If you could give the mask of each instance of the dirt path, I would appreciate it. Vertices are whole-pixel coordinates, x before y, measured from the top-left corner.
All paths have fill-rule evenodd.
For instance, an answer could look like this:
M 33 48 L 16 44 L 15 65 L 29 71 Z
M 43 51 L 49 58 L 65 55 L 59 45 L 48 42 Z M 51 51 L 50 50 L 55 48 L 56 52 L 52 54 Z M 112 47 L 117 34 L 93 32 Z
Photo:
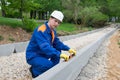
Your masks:
M 107 56 L 108 57 L 107 60 L 106 64 L 107 62 L 107 68 L 106 66 L 107 72 L 107 74 L 105 78 L 103 79 L 104 78 L 98 80 L 120 80 L 120 45 L 118 45 L 118 41 L 120 41 L 120 29 L 118 32 L 113 35 L 110 39 L 110 44 L 108 46 L 108 51 Z

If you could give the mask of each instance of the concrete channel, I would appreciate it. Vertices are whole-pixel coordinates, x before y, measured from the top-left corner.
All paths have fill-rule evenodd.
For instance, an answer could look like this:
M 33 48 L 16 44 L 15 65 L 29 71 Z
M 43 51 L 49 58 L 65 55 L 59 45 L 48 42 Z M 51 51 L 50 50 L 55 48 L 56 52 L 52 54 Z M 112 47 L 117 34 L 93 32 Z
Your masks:
M 62 62 L 54 67 L 47 71 L 41 75 L 34 79 L 32 80 L 75 80 L 76 78 L 79 74 L 81 70 L 88 62 L 88 61 L 94 54 L 106 38 L 107 38 L 114 33 L 117 29 L 118 28 L 114 28 L 112 29 L 105 34 L 100 36 L 98 39 L 86 46 L 81 49 L 79 49 L 78 48 L 76 57 L 72 57 L 74 58 L 67 62 Z
M 76 49 L 77 51 L 77 55 L 71 59 L 67 62 L 64 62 L 62 59 L 61 62 L 59 64 L 52 68 L 36 78 L 33 79 L 34 80 L 75 80 L 78 75 L 81 71 L 81 70 L 88 62 L 88 61 L 94 54 L 103 41 L 108 37 L 114 33 L 117 29 L 117 25 L 111 25 L 115 27 L 105 28 L 104 30 L 104 28 L 92 31 L 85 33 L 69 36 L 60 37 L 61 40 L 66 44 L 72 48 Z M 0 74 L 0 79 L 2 80 L 6 79 L 13 80 L 32 80 L 30 72 L 29 73 L 28 69 L 30 66 L 26 64 L 25 59 L 25 52 L 24 52 L 28 43 L 29 42 L 23 42 L 19 44 L 21 45 L 17 45 L 20 43 L 9 44 L 4 45 L 0 45 L 0 56 L 7 56 L 5 57 L 1 57 L 0 59 L 1 63 L 0 68 L 1 69 L 0 73 L 3 73 L 4 71 L 4 74 Z M 17 72 L 14 71 L 10 72 L 12 69 L 15 70 L 17 70 Z M 9 67 L 9 69 L 7 69 L 4 70 L 5 67 Z M 8 51 L 3 51 L 6 49 L 8 49 Z M 19 53 L 15 55 L 12 53 Z M 5 63 L 5 59 L 7 59 L 6 61 Z M 7 45 L 7 47 L 5 46 Z M 67 53 L 66 51 L 65 53 Z M 2 62 L 3 60 L 3 64 Z M 6 71 L 8 70 L 8 72 Z M 94 36 L 95 35 L 97 36 Z M 89 37 L 90 36 L 92 37 Z M 87 41 L 89 42 L 86 42 Z M 14 59 L 13 57 L 14 56 Z M 15 62 L 12 62 L 13 61 Z M 14 66 L 11 66 L 12 65 Z
M 8 56 L 12 54 L 12 53 L 16 53 L 23 52 L 25 51 L 27 46 L 29 42 L 29 41 L 25 42 L 14 43 L 10 44 L 12 43 L 8 44 L 0 45 L 0 56 Z M 87 32 L 81 33 L 74 35 L 65 36 L 61 36 L 59 37 L 61 41 L 65 41 L 75 38 L 87 35 L 88 34 L 89 34 L 100 31 L 101 30 L 105 28 L 99 28 L 101 29 L 94 30 Z

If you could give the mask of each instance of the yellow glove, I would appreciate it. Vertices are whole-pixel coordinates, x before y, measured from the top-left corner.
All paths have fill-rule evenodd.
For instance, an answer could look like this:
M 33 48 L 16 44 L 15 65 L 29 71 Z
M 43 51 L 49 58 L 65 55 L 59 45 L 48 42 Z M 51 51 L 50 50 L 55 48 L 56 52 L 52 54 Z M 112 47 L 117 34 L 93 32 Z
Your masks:
M 69 51 L 68 52 L 72 55 L 76 55 L 76 51 L 73 49 L 69 49 Z
M 69 59 L 69 56 L 63 53 L 61 53 L 60 58 L 62 58 L 66 61 L 70 60 Z

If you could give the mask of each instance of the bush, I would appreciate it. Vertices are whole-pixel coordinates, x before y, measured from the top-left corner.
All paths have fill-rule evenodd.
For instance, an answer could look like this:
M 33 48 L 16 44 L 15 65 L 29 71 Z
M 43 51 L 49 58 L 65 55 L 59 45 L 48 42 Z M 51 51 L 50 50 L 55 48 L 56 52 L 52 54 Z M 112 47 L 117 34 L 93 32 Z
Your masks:
M 7 9 L 6 12 L 6 17 L 11 18 L 20 18 L 20 12 L 17 10 L 15 10 L 11 8 L 9 9 Z
M 4 40 L 4 37 L 0 35 L 0 41 Z
M 29 32 L 32 32 L 35 28 L 37 26 L 37 22 L 35 20 L 31 19 L 24 18 L 22 21 L 23 21 L 23 22 L 24 27 L 22 28 Z
M 92 20 L 89 22 L 91 22 L 91 26 L 97 27 L 101 27 L 101 26 L 105 25 L 106 21 L 107 23 L 108 18 L 109 17 L 105 15 L 100 12 L 95 13 L 97 14 L 92 15 Z
M 103 25 L 104 25 L 108 18 L 109 17 L 105 15 L 100 12 L 98 8 L 94 7 L 86 7 L 80 11 L 79 15 L 81 20 L 81 24 L 84 26 L 92 26 L 97 27 Z

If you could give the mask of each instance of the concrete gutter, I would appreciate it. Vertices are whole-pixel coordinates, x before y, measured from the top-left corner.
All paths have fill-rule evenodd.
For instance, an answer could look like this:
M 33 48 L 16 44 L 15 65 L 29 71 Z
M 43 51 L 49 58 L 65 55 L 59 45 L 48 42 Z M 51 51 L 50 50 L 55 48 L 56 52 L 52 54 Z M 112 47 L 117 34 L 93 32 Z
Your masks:
M 7 56 L 14 52 L 14 50 L 15 46 L 12 44 L 7 44 L 3 45 L 0 45 L 0 56 Z
M 65 41 L 75 38 L 83 36 L 96 32 L 100 31 L 104 29 L 105 29 L 105 27 L 103 28 L 97 29 L 90 31 L 77 34 L 72 35 L 62 36 L 59 37 L 61 41 Z
M 16 53 L 23 52 L 25 51 L 29 42 L 29 41 L 25 42 L 21 42 L 9 44 L 0 45 L 0 56 L 8 56 L 12 54 L 12 53 Z M 77 37 L 84 36 L 88 34 L 90 34 L 101 30 L 105 28 L 101 28 L 99 29 L 94 30 L 87 32 L 81 33 L 73 35 L 65 36 L 61 36 L 59 37 L 61 41 L 66 41 Z
M 114 33 L 117 29 L 116 28 L 111 31 L 102 36 L 97 40 L 89 45 L 77 51 L 77 55 L 67 62 L 62 62 L 50 69 L 44 73 L 40 75 L 36 78 L 32 79 L 35 80 L 75 80 L 76 76 L 77 77 L 81 70 L 87 63 L 90 57 L 92 57 L 99 47 L 104 40 Z
M 0 56 L 8 56 L 12 54 L 13 53 L 17 53 L 25 51 L 29 41 L 25 42 L 21 42 L 17 43 L 9 44 L 0 45 Z

